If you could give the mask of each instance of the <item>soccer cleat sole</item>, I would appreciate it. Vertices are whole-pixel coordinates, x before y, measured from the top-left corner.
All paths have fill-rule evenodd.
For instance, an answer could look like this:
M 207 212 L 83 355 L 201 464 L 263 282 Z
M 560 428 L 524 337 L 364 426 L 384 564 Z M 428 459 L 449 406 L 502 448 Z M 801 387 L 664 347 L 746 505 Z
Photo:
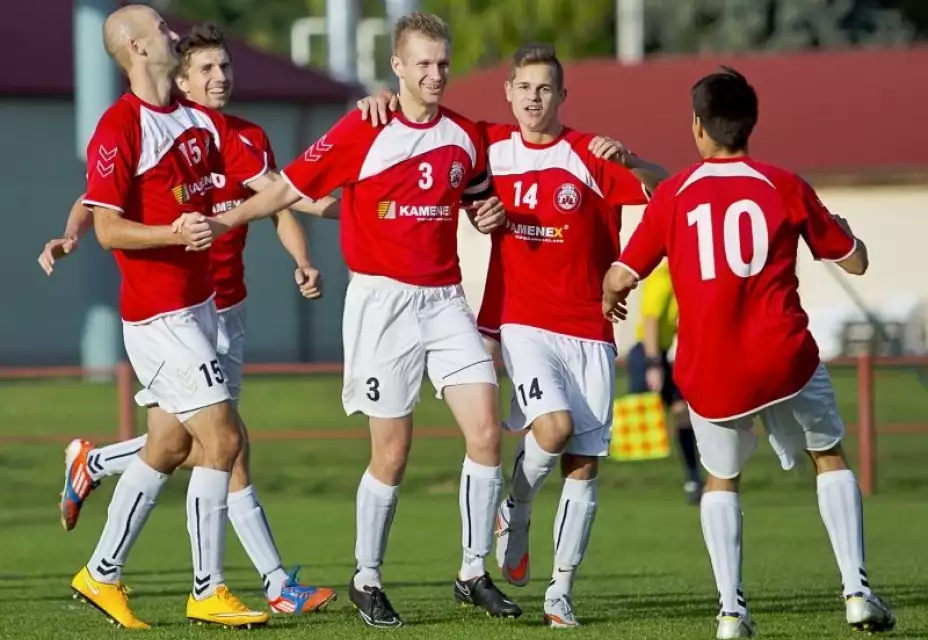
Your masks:
M 243 624 L 236 625 L 190 617 L 187 618 L 191 625 L 209 627 L 221 627 L 232 630 L 240 630 L 245 631 L 264 627 L 268 625 L 268 621 L 258 622 L 250 622 Z
M 353 608 L 357 613 L 361 620 L 368 626 L 372 628 L 398 628 L 403 626 L 404 624 L 401 619 L 396 621 L 398 622 L 387 624 L 378 624 L 369 619 L 353 601 L 351 604 Z
M 543 614 L 543 624 L 547 627 L 555 629 L 569 629 L 578 628 L 582 625 L 578 623 L 570 624 L 566 623 L 557 616 L 547 614 Z
M 484 608 L 469 602 L 458 600 L 457 601 L 459 608 L 468 610 L 475 609 L 482 609 L 488 617 L 500 619 L 514 619 L 518 618 L 523 614 L 519 613 L 494 613 Z
M 124 625 L 118 621 L 102 608 L 89 599 L 76 589 L 72 589 L 72 598 L 89 606 L 103 615 L 109 623 L 119 629 L 125 629 Z

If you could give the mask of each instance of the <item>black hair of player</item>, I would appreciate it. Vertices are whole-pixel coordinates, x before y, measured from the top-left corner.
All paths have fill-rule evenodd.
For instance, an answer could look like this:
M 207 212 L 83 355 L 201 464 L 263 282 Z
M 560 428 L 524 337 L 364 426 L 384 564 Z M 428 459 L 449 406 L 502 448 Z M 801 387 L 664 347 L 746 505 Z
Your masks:
M 708 75 L 699 80 L 692 88 L 692 103 L 694 116 L 698 118 L 706 134 L 718 145 L 731 152 L 745 151 L 758 118 L 758 98 L 754 89 L 743 75 L 731 68 L 723 66 L 721 70 Z

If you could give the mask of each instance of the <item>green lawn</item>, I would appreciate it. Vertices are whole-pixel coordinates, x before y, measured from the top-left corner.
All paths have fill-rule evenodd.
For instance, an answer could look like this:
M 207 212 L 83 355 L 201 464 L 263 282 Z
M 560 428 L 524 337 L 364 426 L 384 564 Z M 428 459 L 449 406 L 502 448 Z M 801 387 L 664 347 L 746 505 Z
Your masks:
M 115 433 L 115 393 L 111 386 L 59 381 L 0 384 L 0 546 L 0 638 L 108 638 L 126 634 L 112 629 L 97 612 L 70 599 L 68 582 L 89 556 L 104 520 L 112 479 L 90 499 L 77 529 L 65 534 L 58 525 L 56 505 L 62 472 L 60 443 L 17 444 L 15 437 L 83 434 L 106 440 Z M 248 379 L 242 409 L 255 438 L 253 458 L 254 477 L 285 562 L 303 564 L 305 579 L 336 587 L 342 597 L 327 613 L 301 619 L 275 617 L 268 629 L 252 632 L 274 638 L 363 639 L 383 634 L 366 628 L 351 610 L 343 591 L 353 569 L 354 493 L 369 450 L 363 439 L 262 439 L 262 434 L 343 430 L 363 433 L 364 419 L 345 418 L 339 405 L 339 379 L 322 376 Z M 589 552 L 577 583 L 575 606 L 585 626 L 573 635 L 586 638 L 714 638 L 716 594 L 702 540 L 697 509 L 683 504 L 679 464 L 672 460 L 604 465 L 601 503 Z M 422 438 L 415 444 L 386 560 L 385 577 L 391 599 L 408 624 L 394 634 L 427 639 L 534 638 L 553 633 L 540 627 L 541 602 L 551 561 L 551 530 L 559 483 L 550 481 L 541 494 L 533 522 L 533 582 L 525 589 L 507 589 L 527 612 L 521 620 L 501 622 L 455 607 L 450 584 L 459 561 L 460 530 L 456 493 L 463 447 L 458 438 Z M 763 443 L 745 478 L 745 587 L 763 638 L 854 638 L 843 622 L 840 581 L 818 512 L 810 466 L 785 474 Z M 909 371 L 880 371 L 877 382 L 879 493 L 865 501 L 868 569 L 874 586 L 895 606 L 899 623 L 891 638 L 928 638 L 928 553 L 925 546 L 928 433 L 895 433 L 891 427 L 928 424 L 928 394 Z M 191 577 L 189 548 L 184 519 L 185 474 L 168 485 L 134 552 L 125 575 L 138 616 L 156 625 L 152 638 L 207 637 L 222 631 L 189 627 L 183 613 Z M 248 603 L 261 606 L 260 582 L 230 531 L 227 580 Z M 452 419 L 426 386 L 417 418 L 421 427 L 449 427 Z M 850 423 L 857 419 L 854 372 L 833 372 L 844 415 Z M 506 442 L 508 458 L 514 443 L 510 437 Z

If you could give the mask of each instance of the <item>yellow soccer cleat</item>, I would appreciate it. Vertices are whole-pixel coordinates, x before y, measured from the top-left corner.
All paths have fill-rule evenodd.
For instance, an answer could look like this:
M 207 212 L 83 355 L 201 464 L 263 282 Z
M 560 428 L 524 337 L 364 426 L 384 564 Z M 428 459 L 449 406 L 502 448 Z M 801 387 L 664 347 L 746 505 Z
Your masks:
M 212 624 L 235 628 L 253 628 L 267 624 L 269 617 L 266 612 L 250 610 L 235 596 L 223 585 L 217 588 L 215 593 L 202 600 L 195 599 L 192 594 L 188 597 L 187 608 L 187 617 L 191 622 L 199 624 Z
M 71 585 L 74 598 L 92 605 L 118 627 L 145 630 L 150 629 L 150 625 L 138 619 L 129 607 L 127 594 L 129 589 L 123 585 L 121 581 L 114 584 L 103 583 L 95 580 L 85 566 L 73 579 Z

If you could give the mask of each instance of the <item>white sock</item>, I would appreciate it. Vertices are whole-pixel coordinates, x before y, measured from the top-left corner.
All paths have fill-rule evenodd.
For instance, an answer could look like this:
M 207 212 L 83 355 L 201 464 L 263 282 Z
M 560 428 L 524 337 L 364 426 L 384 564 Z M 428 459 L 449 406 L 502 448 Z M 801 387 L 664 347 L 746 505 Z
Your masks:
M 871 592 L 865 568 L 861 498 L 855 475 L 850 469 L 824 473 L 817 476 L 817 490 L 820 513 L 828 533 L 841 574 L 845 596 L 857 593 L 869 594 Z
M 742 521 L 739 493 L 712 490 L 703 494 L 700 507 L 702 528 L 719 594 L 721 611 L 728 613 L 741 613 L 747 610 L 741 583 Z
M 356 588 L 373 587 L 382 588 L 380 570 L 384 557 L 390 529 L 396 509 L 398 486 L 390 486 L 379 481 L 367 470 L 362 477 L 357 493 L 356 514 L 356 558 L 358 571 L 354 578 Z
M 546 599 L 554 599 L 562 595 L 571 596 L 574 576 L 585 555 L 597 509 L 597 493 L 598 482 L 596 478 L 589 481 L 565 479 L 553 530 L 555 547 L 554 568 L 551 582 L 546 593 Z
M 89 570 L 94 579 L 112 585 L 119 581 L 130 550 L 138 537 L 156 501 L 161 489 L 169 476 L 153 469 L 137 456 L 133 456 L 129 465 L 117 484 L 109 504 L 107 521 L 100 539 L 88 565 Z
M 87 458 L 88 471 L 94 481 L 110 476 L 124 473 L 142 448 L 147 440 L 147 434 L 132 439 L 96 448 L 90 451 Z
M 462 521 L 462 535 L 463 557 L 459 578 L 464 581 L 483 576 L 486 572 L 483 559 L 490 553 L 493 543 L 496 512 L 499 504 L 502 487 L 502 475 L 500 466 L 491 467 L 480 465 L 466 456 L 462 468 L 461 482 L 459 489 L 459 499 Z
M 533 433 L 529 431 L 522 440 L 516 453 L 512 482 L 512 487 L 510 495 L 513 505 L 510 511 L 510 521 L 522 525 L 527 525 L 530 518 L 532 501 L 546 478 L 556 466 L 561 454 L 547 452 L 539 445 Z
M 263 510 L 256 496 L 253 485 L 228 494 L 228 516 L 238 538 L 255 568 L 262 577 L 267 598 L 273 600 L 279 597 L 288 577 L 282 566 L 282 562 Z
M 227 502 L 230 473 L 203 467 L 194 467 L 189 480 L 187 496 L 187 523 L 192 549 L 194 569 L 194 581 L 193 594 L 196 599 L 204 599 L 212 595 L 218 586 L 224 583 L 223 570 L 225 546 L 225 533 L 227 517 Z

